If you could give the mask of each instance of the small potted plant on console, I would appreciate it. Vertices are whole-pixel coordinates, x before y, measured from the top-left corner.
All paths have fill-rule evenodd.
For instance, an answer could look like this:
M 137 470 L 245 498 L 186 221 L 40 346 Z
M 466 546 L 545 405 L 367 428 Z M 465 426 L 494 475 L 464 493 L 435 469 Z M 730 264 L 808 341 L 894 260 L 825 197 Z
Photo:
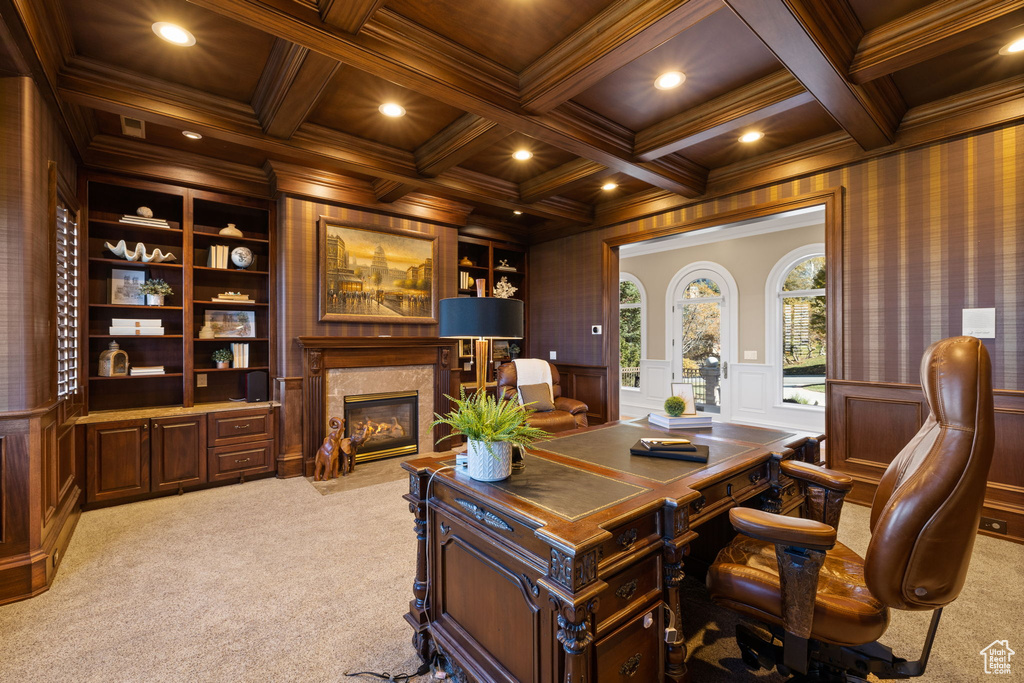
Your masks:
M 165 297 L 174 294 L 170 285 L 162 279 L 147 279 L 140 287 L 140 291 L 146 295 L 146 303 L 150 306 L 163 306 Z
M 215 362 L 217 368 L 228 368 L 229 364 L 233 357 L 233 353 L 227 348 L 215 350 L 212 354 L 212 358 Z

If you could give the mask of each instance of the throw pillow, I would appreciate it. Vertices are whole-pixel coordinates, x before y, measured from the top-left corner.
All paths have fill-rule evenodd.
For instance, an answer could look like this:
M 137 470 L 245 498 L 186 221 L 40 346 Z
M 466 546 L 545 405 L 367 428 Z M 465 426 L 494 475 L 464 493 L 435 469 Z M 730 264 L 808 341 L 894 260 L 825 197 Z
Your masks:
M 551 396 L 551 389 L 549 385 L 544 383 L 529 385 L 520 385 L 519 388 L 520 399 L 521 403 L 529 409 L 539 412 L 545 412 L 554 410 L 554 405 Z

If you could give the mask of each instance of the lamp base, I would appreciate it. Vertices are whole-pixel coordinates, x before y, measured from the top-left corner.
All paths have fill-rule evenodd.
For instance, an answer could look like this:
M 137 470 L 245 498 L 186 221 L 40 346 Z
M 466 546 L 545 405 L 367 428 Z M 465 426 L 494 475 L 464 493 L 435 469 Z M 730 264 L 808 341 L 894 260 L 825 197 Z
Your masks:
M 485 339 L 476 339 L 475 344 L 476 382 L 478 390 L 486 390 L 487 367 L 489 356 L 489 340 Z

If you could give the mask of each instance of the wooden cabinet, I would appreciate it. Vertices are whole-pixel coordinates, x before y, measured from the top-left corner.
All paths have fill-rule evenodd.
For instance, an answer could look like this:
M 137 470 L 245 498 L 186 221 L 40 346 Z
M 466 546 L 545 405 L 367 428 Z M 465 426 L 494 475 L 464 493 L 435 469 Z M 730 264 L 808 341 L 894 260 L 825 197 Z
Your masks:
M 150 476 L 149 419 L 134 419 L 98 424 L 90 424 L 87 428 L 88 463 L 87 472 L 87 502 L 100 502 L 129 497 L 150 491 Z
M 207 465 L 204 451 L 206 438 L 206 420 L 204 415 L 194 415 L 185 417 L 157 418 L 151 420 L 151 449 L 152 491 L 175 490 L 207 482 Z
M 262 442 L 239 444 L 210 448 L 208 452 L 210 481 L 229 480 L 237 480 L 243 476 L 248 476 L 271 471 L 274 459 L 273 450 L 273 440 L 262 441 Z
M 208 414 L 209 434 L 208 446 L 215 447 L 243 443 L 249 443 L 273 438 L 273 425 L 268 411 L 264 409 L 217 412 Z

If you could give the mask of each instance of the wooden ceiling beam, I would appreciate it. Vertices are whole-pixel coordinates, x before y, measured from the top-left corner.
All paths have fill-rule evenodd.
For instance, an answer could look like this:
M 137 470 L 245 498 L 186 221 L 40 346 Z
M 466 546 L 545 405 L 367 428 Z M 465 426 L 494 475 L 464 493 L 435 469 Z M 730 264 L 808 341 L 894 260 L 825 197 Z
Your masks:
M 318 0 L 318 6 L 322 21 L 343 31 L 354 34 L 359 32 L 370 18 L 381 8 L 386 0 Z
M 574 188 L 587 181 L 597 174 L 607 170 L 605 166 L 583 159 L 577 159 L 520 183 L 519 190 L 521 200 L 526 203 L 532 203 L 556 195 Z
M 398 181 L 381 179 L 375 179 L 371 184 L 375 196 L 377 200 L 383 203 L 392 203 L 417 190 L 415 186 Z
M 864 83 L 887 75 L 972 43 L 1024 25 L 1024 0 L 938 0 L 933 3 L 865 33 L 860 41 L 849 70 L 850 78 L 856 83 Z
M 306 119 L 341 65 L 339 62 L 282 39 L 277 39 L 265 66 L 253 96 L 252 105 L 265 132 L 272 136 L 286 139 L 290 137 Z
M 565 102 L 598 82 L 606 76 L 698 23 L 723 7 L 720 0 L 620 0 L 601 12 L 522 71 L 520 81 L 522 106 L 531 112 L 544 113 Z
M 781 70 L 651 126 L 637 133 L 634 150 L 638 158 L 647 161 L 655 159 L 751 124 L 815 100 L 788 71 Z
M 451 169 L 437 178 L 424 178 L 418 175 L 412 154 L 316 125 L 303 124 L 288 141 L 266 135 L 250 106 L 187 87 L 136 74 L 79 57 L 60 75 L 58 83 L 61 96 L 70 102 L 104 111 L 134 116 L 157 124 L 187 127 L 206 136 L 256 149 L 283 161 L 348 172 L 410 184 L 423 192 L 510 209 L 520 209 L 541 217 L 587 222 L 593 213 L 588 205 L 550 200 L 525 207 L 520 205 L 517 185 L 460 169 Z
M 700 195 L 706 176 L 699 173 L 694 182 L 659 163 L 639 163 L 632 158 L 632 139 L 619 140 L 614 144 L 578 137 L 551 117 L 530 115 L 519 107 L 518 82 L 515 74 L 492 63 L 488 66 L 480 57 L 460 48 L 384 9 L 379 10 L 358 35 L 346 34 L 321 22 L 319 15 L 290 0 L 191 0 L 196 4 L 273 35 L 296 43 L 445 103 L 666 190 L 690 197 Z
M 479 152 L 491 146 L 511 134 L 509 129 L 473 114 L 465 114 L 420 146 L 414 153 L 418 170 L 421 175 L 433 178 L 448 169 L 458 165 Z
M 762 41 L 852 138 L 864 149 L 871 149 L 890 144 L 894 138 L 895 129 L 903 113 L 901 103 L 892 93 L 861 87 L 847 80 L 847 64 L 844 53 L 855 31 L 855 18 L 844 3 L 800 4 L 799 0 L 724 0 L 727 4 Z

